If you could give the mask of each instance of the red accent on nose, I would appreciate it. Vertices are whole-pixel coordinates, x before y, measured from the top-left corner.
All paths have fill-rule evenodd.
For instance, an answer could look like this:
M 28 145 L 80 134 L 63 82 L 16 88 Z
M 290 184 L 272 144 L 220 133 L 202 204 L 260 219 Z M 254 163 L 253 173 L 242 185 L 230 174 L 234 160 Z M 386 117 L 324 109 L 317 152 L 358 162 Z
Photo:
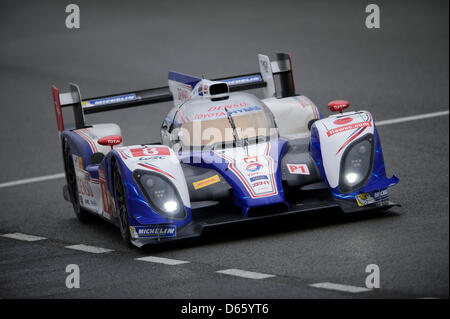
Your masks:
M 99 139 L 98 139 L 97 143 L 104 146 L 110 146 L 112 150 L 113 148 L 113 146 L 117 145 L 121 143 L 122 143 L 122 137 L 119 135 L 109 135 L 111 136 L 106 136 Z
M 350 106 L 350 104 L 348 101 L 344 100 L 335 100 L 328 103 L 328 108 L 329 106 L 330 111 L 334 112 L 338 112 L 342 113 L 342 111 Z

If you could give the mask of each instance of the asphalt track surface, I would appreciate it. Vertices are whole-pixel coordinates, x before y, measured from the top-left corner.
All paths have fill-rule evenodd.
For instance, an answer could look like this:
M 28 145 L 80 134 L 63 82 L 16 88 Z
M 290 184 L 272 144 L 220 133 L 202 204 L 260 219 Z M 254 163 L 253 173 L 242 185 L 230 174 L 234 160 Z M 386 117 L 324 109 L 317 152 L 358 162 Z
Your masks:
M 381 29 L 365 28 L 365 1 L 222 1 L 218 2 L 146 1 L 75 1 L 81 7 L 81 28 L 70 30 L 65 27 L 65 2 L 23 1 L 0 1 L 0 183 L 59 173 L 63 171 L 60 148 L 51 99 L 50 85 L 55 84 L 64 90 L 70 81 L 79 84 L 85 97 L 166 85 L 168 69 L 212 78 L 257 71 L 256 54 L 286 51 L 292 54 L 297 91 L 311 98 L 325 116 L 329 114 L 325 106 L 330 99 L 343 98 L 350 100 L 354 109 L 369 109 L 377 121 L 449 109 L 449 78 L 448 1 L 376 1 L 381 10 Z M 293 219 L 236 228 L 221 229 L 197 241 L 145 250 L 129 249 L 122 243 L 118 229 L 100 220 L 83 225 L 76 219 L 71 207 L 62 197 L 63 178 L 0 188 L 0 234 L 21 233 L 45 237 L 43 241 L 28 242 L 0 236 L 0 298 L 342 298 L 449 297 L 449 118 L 444 116 L 383 126 L 379 128 L 388 174 L 395 173 L 400 179 L 399 185 L 391 189 L 391 199 L 403 205 L 389 211 L 361 216 L 340 216 L 334 212 L 306 215 Z M 171 104 L 165 104 L 97 114 L 87 117 L 90 123 L 119 123 L 127 145 L 159 140 L 159 125 Z M 311 284 L 327 282 L 365 288 L 365 267 L 376 263 L 380 268 L 381 288 L 355 293 L 310 287 Z M 67 264 L 78 264 L 81 272 L 80 289 L 66 289 Z M 237 269 L 274 275 L 264 279 L 251 279 L 216 273 L 226 269 Z M 109 253 L 96 254 L 64 248 L 75 243 L 113 249 Z M 134 260 L 148 255 L 190 262 L 174 266 Z

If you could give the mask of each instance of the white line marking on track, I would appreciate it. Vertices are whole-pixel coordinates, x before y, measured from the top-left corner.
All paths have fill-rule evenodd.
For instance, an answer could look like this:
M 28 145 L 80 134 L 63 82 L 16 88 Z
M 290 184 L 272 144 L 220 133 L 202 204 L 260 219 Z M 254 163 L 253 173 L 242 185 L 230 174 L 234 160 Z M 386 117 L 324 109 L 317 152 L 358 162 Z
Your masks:
M 4 234 L 0 235 L 0 236 L 14 239 L 31 242 L 35 241 L 44 240 L 48 238 L 37 236 L 20 233 L 7 233 L 9 234 Z
M 429 113 L 416 115 L 386 120 L 378 121 L 375 122 L 376 125 L 379 126 L 394 124 L 406 122 L 423 119 L 441 116 L 449 115 L 449 110 L 437 112 Z
M 2 183 L 0 183 L 0 188 L 9 187 L 13 186 L 26 184 L 44 181 L 62 178 L 66 175 L 64 173 L 60 173 L 58 174 L 48 175 L 44 176 L 26 179 Z
M 262 273 L 248 271 L 237 269 L 225 269 L 227 270 L 223 270 L 215 271 L 218 273 L 245 278 L 252 279 L 264 279 L 268 278 L 275 277 L 275 275 L 266 274 Z
M 151 256 L 146 256 L 148 257 L 135 258 L 135 260 L 143 261 L 148 262 L 159 263 L 169 265 L 176 265 L 189 263 L 190 262 L 186 261 L 171 259 L 159 257 Z
M 339 284 L 327 282 L 322 282 L 324 283 L 320 283 L 310 284 L 309 286 L 317 288 L 346 292 L 353 293 L 358 293 L 372 291 L 372 289 L 367 288 L 348 285 Z
M 436 112 L 416 115 L 386 120 L 378 121 L 375 122 L 376 125 L 379 126 L 394 124 L 406 122 L 434 117 L 441 116 L 449 115 L 449 110 L 444 111 Z M 49 175 L 25 179 L 1 183 L 0 184 L 0 188 L 2 188 L 20 185 L 38 182 L 56 179 L 62 178 L 66 175 L 63 172 L 58 174 Z
M 91 246 L 82 244 L 78 244 L 78 245 L 65 246 L 65 248 L 86 252 L 99 254 L 97 253 L 105 253 L 112 252 L 113 250 L 100 247 Z

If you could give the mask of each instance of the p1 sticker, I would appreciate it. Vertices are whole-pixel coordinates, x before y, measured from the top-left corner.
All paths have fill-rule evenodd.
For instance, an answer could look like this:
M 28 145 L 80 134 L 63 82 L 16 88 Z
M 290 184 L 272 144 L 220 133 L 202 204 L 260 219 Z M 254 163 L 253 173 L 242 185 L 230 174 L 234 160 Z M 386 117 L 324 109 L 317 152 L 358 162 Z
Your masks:
M 307 165 L 305 164 L 287 164 L 287 168 L 288 168 L 290 174 L 309 175 L 310 175 L 310 172 Z

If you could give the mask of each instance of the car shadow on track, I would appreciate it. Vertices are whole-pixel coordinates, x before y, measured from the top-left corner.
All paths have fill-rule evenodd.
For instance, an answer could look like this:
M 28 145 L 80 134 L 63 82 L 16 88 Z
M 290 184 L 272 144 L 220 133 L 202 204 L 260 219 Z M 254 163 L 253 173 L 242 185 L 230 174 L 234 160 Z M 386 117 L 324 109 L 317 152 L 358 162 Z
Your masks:
M 250 239 L 255 239 L 269 235 L 284 234 L 315 229 L 321 229 L 326 227 L 343 225 L 344 224 L 362 222 L 383 218 L 395 218 L 402 215 L 394 209 L 370 212 L 344 214 L 333 209 L 329 209 L 319 212 L 304 213 L 299 215 L 285 216 L 268 220 L 256 220 L 243 224 L 227 225 L 219 226 L 209 229 L 205 229 L 201 237 L 197 238 L 179 240 L 156 244 L 148 245 L 141 248 L 141 253 L 151 253 L 165 251 L 182 249 L 188 247 L 203 246 L 221 242 L 229 242 Z

